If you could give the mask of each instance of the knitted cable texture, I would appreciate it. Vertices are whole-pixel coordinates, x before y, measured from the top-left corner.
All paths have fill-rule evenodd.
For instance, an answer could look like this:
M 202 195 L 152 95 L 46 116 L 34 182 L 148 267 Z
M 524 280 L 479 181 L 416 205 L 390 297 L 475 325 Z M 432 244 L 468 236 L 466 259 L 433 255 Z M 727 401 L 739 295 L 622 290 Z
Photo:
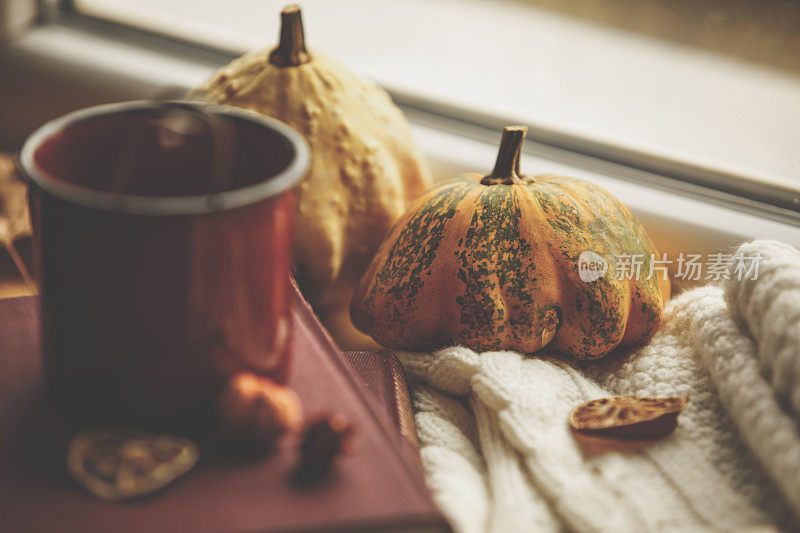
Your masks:
M 549 353 L 530 357 L 508 352 L 477 353 L 464 347 L 450 347 L 431 354 L 399 353 L 412 380 L 414 406 L 426 479 L 439 504 L 457 532 L 572 531 L 586 532 L 737 530 L 766 523 L 792 529 L 800 524 L 800 447 L 796 415 L 800 410 L 800 269 L 800 252 L 777 242 L 757 241 L 742 246 L 736 253 L 760 256 L 758 280 L 737 280 L 733 270 L 724 288 L 711 286 L 689 291 L 671 301 L 665 310 L 662 327 L 648 345 L 632 352 L 615 354 L 598 363 L 577 365 Z M 691 401 L 673 435 L 648 446 L 611 446 L 599 452 L 578 441 L 566 425 L 570 409 L 587 400 L 616 394 L 691 395 Z

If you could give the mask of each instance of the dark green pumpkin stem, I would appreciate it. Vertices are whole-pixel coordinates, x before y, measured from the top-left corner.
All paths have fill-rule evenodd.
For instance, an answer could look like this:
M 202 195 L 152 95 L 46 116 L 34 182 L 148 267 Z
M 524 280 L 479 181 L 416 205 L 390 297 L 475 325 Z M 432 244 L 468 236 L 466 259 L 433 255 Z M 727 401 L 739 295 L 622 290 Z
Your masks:
M 519 172 L 522 147 L 527 131 L 527 126 L 506 126 L 503 132 L 495 165 L 493 171 L 482 179 L 481 183 L 487 185 L 521 183 L 523 179 Z
M 307 62 L 311 59 L 305 47 L 305 40 L 300 7 L 297 5 L 288 5 L 281 12 L 281 23 L 280 38 L 278 46 L 271 51 L 269 58 L 269 62 L 274 65 L 282 67 L 298 66 Z

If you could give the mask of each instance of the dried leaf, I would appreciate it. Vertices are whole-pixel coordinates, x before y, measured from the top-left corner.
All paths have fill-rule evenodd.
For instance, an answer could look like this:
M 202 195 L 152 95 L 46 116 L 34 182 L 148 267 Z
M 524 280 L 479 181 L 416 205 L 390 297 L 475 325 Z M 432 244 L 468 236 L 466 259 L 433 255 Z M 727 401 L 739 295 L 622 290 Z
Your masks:
M 7 246 L 13 243 L 18 238 L 32 236 L 32 229 L 28 212 L 27 187 L 19 178 L 16 172 L 14 161 L 10 155 L 0 153 L 0 243 Z
M 67 466 L 72 478 L 98 498 L 111 501 L 141 496 L 158 490 L 193 468 L 199 457 L 199 449 L 188 439 L 166 435 L 157 435 L 125 430 L 93 430 L 77 434 L 71 441 L 67 456 Z
M 13 158 L 7 154 L 0 153 L 0 248 L 5 248 L 29 289 L 35 293 L 35 284 L 26 265 L 19 254 L 16 244 L 20 239 L 32 237 L 33 233 L 29 213 L 27 191 L 27 186 L 18 177 Z
M 592 400 L 577 407 L 570 413 L 569 422 L 572 429 L 581 433 L 594 436 L 627 440 L 650 440 L 664 437 L 674 430 L 677 425 L 677 417 L 689 401 L 689 397 L 652 398 L 633 396 L 621 396 Z

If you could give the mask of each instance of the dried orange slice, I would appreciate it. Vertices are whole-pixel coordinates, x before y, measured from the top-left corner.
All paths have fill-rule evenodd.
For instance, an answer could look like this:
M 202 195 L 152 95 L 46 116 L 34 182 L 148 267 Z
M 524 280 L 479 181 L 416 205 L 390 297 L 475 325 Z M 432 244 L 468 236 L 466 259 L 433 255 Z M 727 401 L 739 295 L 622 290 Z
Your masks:
M 122 430 L 93 430 L 77 434 L 71 441 L 67 456 L 67 466 L 72 477 L 94 495 L 101 499 L 113 501 L 144 495 L 160 489 L 191 469 L 199 459 L 199 450 L 190 440 L 178 437 Z
M 581 433 L 594 436 L 630 440 L 650 440 L 664 437 L 674 430 L 677 425 L 677 417 L 690 400 L 688 396 L 679 397 L 653 398 L 634 396 L 621 396 L 593 400 L 576 407 L 569 416 L 569 423 L 572 429 Z

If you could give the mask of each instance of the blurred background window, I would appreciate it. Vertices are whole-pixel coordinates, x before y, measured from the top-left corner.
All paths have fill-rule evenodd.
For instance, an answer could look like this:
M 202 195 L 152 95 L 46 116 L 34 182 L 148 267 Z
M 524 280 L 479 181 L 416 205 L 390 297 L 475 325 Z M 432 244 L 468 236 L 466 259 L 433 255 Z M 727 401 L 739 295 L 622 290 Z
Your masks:
M 619 148 L 683 162 L 759 182 L 800 190 L 800 2 L 769 0 L 530 0 L 508 1 L 470 0 L 303 0 L 307 43 L 340 59 L 398 94 L 405 95 L 430 110 L 468 121 L 481 114 L 526 123 L 551 134 L 598 143 L 610 153 Z M 268 0 L 73 0 L 70 7 L 89 15 L 234 53 L 276 42 L 279 10 L 287 2 Z

